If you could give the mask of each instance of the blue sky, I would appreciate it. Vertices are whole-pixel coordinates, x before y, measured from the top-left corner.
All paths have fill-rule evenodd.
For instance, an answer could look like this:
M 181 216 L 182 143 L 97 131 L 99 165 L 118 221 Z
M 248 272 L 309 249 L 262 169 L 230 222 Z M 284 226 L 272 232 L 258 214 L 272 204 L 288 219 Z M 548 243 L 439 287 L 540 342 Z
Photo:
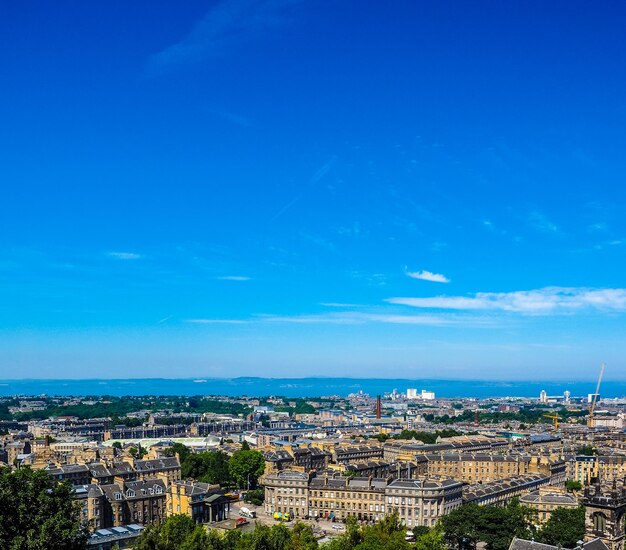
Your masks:
M 354 376 L 522 379 L 594 379 L 601 361 L 607 361 L 606 378 L 626 379 L 626 12 L 624 2 L 357 2 L 224 0 L 219 2 L 4 2 L 0 8 L 0 184 L 0 365 L 3 377 L 286 376 Z

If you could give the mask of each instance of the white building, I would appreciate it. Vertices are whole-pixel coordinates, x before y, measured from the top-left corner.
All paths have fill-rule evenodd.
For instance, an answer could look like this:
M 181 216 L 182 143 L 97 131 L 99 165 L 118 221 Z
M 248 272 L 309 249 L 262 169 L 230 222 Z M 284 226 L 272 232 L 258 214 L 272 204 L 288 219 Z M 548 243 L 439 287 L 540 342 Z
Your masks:
M 594 397 L 596 398 L 596 402 L 599 402 L 600 400 L 600 394 L 590 393 L 587 397 L 587 403 L 591 403 L 594 401 Z
M 418 399 L 418 395 L 417 390 L 416 388 L 408 388 L 406 392 L 407 399 Z
M 540 403 L 547 403 L 547 393 L 545 390 L 541 390 L 539 400 Z
M 421 398 L 424 400 L 435 400 L 435 393 L 430 391 L 424 390 L 422 390 L 421 393 Z

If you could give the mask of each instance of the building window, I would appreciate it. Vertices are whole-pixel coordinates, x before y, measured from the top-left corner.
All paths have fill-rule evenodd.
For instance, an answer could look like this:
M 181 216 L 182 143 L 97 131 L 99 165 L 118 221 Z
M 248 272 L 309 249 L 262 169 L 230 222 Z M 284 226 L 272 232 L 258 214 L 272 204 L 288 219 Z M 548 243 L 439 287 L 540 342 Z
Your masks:
M 606 526 L 606 519 L 605 515 L 600 512 L 593 513 L 593 519 L 594 531 L 601 533 L 604 533 Z

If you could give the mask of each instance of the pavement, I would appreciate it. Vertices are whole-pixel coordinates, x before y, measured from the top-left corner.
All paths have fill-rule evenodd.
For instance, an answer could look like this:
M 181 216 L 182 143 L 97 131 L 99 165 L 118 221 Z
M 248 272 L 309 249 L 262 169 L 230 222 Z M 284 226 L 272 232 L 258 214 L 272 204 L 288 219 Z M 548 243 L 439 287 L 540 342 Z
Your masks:
M 300 521 L 311 526 L 317 537 L 329 537 L 337 536 L 345 532 L 345 525 L 340 522 L 334 522 L 323 519 L 300 519 L 285 522 L 285 525 L 290 528 L 298 521 Z M 240 508 L 245 507 L 257 513 L 257 518 L 247 518 L 253 526 L 255 522 L 267 525 L 274 525 L 280 522 L 274 519 L 271 515 L 266 512 L 263 506 L 256 506 L 252 504 L 241 501 L 236 501 L 231 503 L 231 518 L 235 518 L 240 517 Z

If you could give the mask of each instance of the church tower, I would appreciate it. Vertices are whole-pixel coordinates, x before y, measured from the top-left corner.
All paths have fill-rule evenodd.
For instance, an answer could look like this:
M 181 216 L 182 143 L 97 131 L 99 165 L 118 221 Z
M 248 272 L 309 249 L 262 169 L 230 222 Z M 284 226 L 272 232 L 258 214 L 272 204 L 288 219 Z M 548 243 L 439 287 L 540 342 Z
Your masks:
M 624 550 L 626 507 L 626 485 L 619 486 L 614 478 L 612 487 L 602 486 L 598 483 L 585 489 L 583 504 L 585 508 L 585 542 L 598 538 L 602 539 L 610 550 Z

